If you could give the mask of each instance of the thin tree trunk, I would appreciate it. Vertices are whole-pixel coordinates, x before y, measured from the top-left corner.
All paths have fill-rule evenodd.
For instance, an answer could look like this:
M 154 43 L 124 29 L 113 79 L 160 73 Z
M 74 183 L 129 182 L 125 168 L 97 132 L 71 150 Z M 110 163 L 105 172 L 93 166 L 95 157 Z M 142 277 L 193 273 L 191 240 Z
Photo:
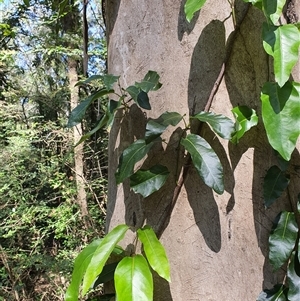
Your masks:
M 77 202 L 80 208 L 81 214 L 84 219 L 88 216 L 88 210 L 86 193 L 85 189 L 84 172 L 84 154 L 83 143 L 81 143 L 75 147 L 74 152 L 74 162 L 75 176 L 77 188 Z M 68 63 L 68 72 L 70 88 L 71 93 L 70 97 L 70 101 L 71 109 L 72 110 L 78 105 L 79 101 L 79 94 L 78 87 L 75 86 L 78 80 L 77 67 L 77 62 L 74 58 L 69 58 Z M 73 128 L 73 132 L 74 144 L 76 145 L 82 136 L 82 126 L 83 125 L 79 124 Z

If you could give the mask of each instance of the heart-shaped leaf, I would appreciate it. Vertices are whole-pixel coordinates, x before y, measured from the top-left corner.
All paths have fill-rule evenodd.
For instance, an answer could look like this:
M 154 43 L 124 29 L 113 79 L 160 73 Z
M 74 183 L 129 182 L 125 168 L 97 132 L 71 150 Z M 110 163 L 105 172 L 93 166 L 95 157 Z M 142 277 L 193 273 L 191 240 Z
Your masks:
M 227 117 L 223 115 L 219 115 L 211 112 L 204 112 L 204 111 L 199 113 L 192 117 L 190 118 L 195 118 L 202 122 L 204 122 L 208 123 L 217 134 L 222 138 L 230 140 L 232 136 L 232 135 L 235 131 L 235 127 L 233 121 Z
M 280 26 L 275 26 L 264 23 L 263 28 L 263 45 L 266 52 L 274 58 L 274 68 L 275 78 L 281 88 L 286 83 L 290 76 L 292 70 L 298 60 L 298 52 L 300 44 L 300 34 L 298 29 L 295 25 L 291 24 L 287 24 Z
M 157 272 L 159 276 L 165 279 L 170 282 L 170 267 L 168 259 L 164 248 L 160 242 L 157 238 L 156 235 L 151 227 L 146 225 L 142 229 L 138 229 L 138 238 L 143 244 L 144 251 L 147 259 L 149 263 L 153 270 Z
M 126 232 L 130 228 L 126 225 L 121 224 L 117 226 L 108 233 L 101 241 L 99 245 L 95 251 L 86 270 L 83 280 L 82 291 L 83 297 L 91 287 L 94 282 L 98 276 L 101 272 L 107 260 L 113 251 L 118 242 L 123 238 Z
M 282 194 L 287 187 L 289 183 L 289 179 L 286 177 L 285 172 L 284 172 L 277 166 L 272 166 L 268 171 L 264 179 L 263 189 L 264 191 L 264 203 L 266 207 L 270 207 Z
M 147 170 L 138 170 L 137 172 L 130 176 L 130 186 L 135 193 L 139 193 L 145 198 L 157 191 L 164 185 L 169 174 L 169 173 L 168 169 L 164 166 L 160 165 L 156 165 Z
M 267 18 L 271 20 L 273 24 L 276 24 L 282 13 L 282 10 L 286 2 L 286 0 L 275 0 L 277 1 L 271 0 L 263 0 L 263 9 L 264 13 L 267 17 Z
M 184 11 L 186 16 L 187 21 L 190 22 L 192 19 L 194 15 L 194 13 L 201 9 L 204 4 L 205 4 L 206 0 L 187 0 L 184 7 Z
M 237 144 L 239 141 L 247 131 L 254 126 L 256 126 L 258 122 L 258 117 L 256 114 L 255 110 L 250 108 L 246 106 L 238 106 L 234 108 L 233 107 L 232 111 L 236 120 L 235 127 L 235 132 L 231 139 L 231 143 Z
M 206 185 L 210 187 L 219 194 L 222 194 L 224 191 L 223 172 L 223 168 L 218 157 L 206 140 L 199 136 L 194 134 L 189 134 L 187 137 L 182 139 L 181 143 L 190 154 L 194 165 L 200 176 Z
M 120 158 L 119 163 L 118 169 L 116 173 L 116 178 L 117 184 L 119 184 L 123 182 L 126 178 L 130 177 L 133 173 L 134 167 L 137 162 L 144 158 L 153 145 L 153 143 L 146 144 L 145 140 L 139 139 L 141 140 L 137 140 L 124 150 Z
M 152 274 L 150 270 L 149 266 L 145 258 L 141 255 L 135 255 L 137 256 L 123 258 L 118 265 L 115 272 L 115 286 L 116 290 L 117 300 L 128 301 L 153 301 L 153 281 Z
M 272 265 L 275 271 L 279 269 L 289 258 L 295 246 L 296 241 L 298 232 L 298 228 L 296 220 L 293 212 L 288 212 L 284 211 L 279 215 L 279 219 L 276 226 L 273 230 L 269 238 L 269 258 Z
M 296 143 L 300 133 L 300 109 L 299 100 L 300 84 L 293 82 L 287 82 L 283 87 L 279 87 L 276 83 L 272 83 L 268 82 L 263 86 L 261 98 L 262 104 L 262 115 L 269 142 L 274 149 L 287 161 L 289 161 L 292 153 L 295 149 Z

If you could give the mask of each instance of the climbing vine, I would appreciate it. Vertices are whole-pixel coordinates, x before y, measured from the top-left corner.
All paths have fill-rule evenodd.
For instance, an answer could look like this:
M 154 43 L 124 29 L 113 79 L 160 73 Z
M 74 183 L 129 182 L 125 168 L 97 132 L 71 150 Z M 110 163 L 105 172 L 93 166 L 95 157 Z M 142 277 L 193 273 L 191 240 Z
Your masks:
M 147 120 L 144 138 L 136 140 L 122 152 L 115 175 L 116 183 L 120 184 L 129 179 L 130 189 L 146 198 L 163 187 L 170 173 L 167 167 L 161 162 L 147 169 L 137 168 L 138 163 L 144 159 L 156 143 L 161 143 L 163 134 L 168 128 L 184 124 L 185 126 L 179 142 L 184 151 L 186 163 L 179 174 L 168 216 L 171 214 L 190 166 L 194 166 L 203 182 L 219 194 L 224 193 L 224 178 L 222 165 L 215 151 L 200 133 L 204 122 L 221 138 L 236 144 L 250 128 L 257 125 L 258 117 L 253 109 L 243 106 L 239 106 L 232 109 L 234 120 L 222 115 L 216 114 L 210 110 L 213 97 L 219 87 L 216 83 L 203 111 L 194 114 L 188 118 L 176 112 L 165 112 L 156 118 Z M 291 157 L 300 133 L 300 84 L 290 80 L 292 70 L 298 59 L 300 36 L 298 24 L 278 24 L 286 1 L 250 0 L 243 0 L 263 11 L 266 18 L 262 33 L 264 50 L 273 58 L 274 79 L 264 84 L 261 92 L 262 118 L 269 142 L 278 155 L 278 166 L 271 166 L 264 179 L 264 202 L 266 207 L 271 206 L 282 194 L 289 184 L 289 177 L 286 175 Z M 83 250 L 76 259 L 71 283 L 66 294 L 66 301 L 74 301 L 83 296 L 92 288 L 99 284 L 114 279 L 117 298 L 122 301 L 141 300 L 153 300 L 153 282 L 151 268 L 163 278 L 170 282 L 170 273 L 168 259 L 165 251 L 158 239 L 164 230 L 160 227 L 156 232 L 148 225 L 136 230 L 135 247 L 140 240 L 143 252 L 138 253 L 136 247 L 129 252 L 118 246 L 119 242 L 130 229 L 127 225 L 118 225 L 102 239 L 94 241 Z M 107 108 L 98 124 L 93 130 L 82 137 L 80 143 L 104 126 L 109 128 L 113 125 L 116 112 L 122 112 L 117 116 L 126 116 L 132 103 L 144 110 L 152 110 L 148 92 L 159 90 L 162 85 L 159 81 L 159 75 L 154 71 L 149 71 L 142 80 L 126 88 L 120 86 L 119 77 L 112 75 L 94 76 L 77 84 L 80 85 L 89 85 L 90 81 L 102 79 L 103 88 L 91 95 L 72 111 L 67 126 L 72 127 L 83 119 L 88 108 L 94 101 L 102 97 L 108 97 Z M 284 300 L 291 301 L 298 300 L 300 295 L 300 274 L 299 233 L 300 199 L 293 212 L 282 211 L 274 223 L 274 227 L 269 239 L 269 259 L 275 271 L 287 263 L 287 275 L 284 283 L 276 285 L 272 290 L 266 290 L 260 293 L 258 300 Z M 190 22 L 194 14 L 205 4 L 206 0 L 187 0 L 185 6 L 186 19 Z M 219 74 L 218 84 L 222 79 L 230 51 Z M 236 24 L 234 10 L 232 14 L 236 34 L 241 24 Z M 117 257 L 116 261 L 107 264 L 108 260 L 113 253 Z M 234 0 L 228 0 L 230 6 L 234 9 Z M 198 125 L 195 129 L 191 126 L 196 120 Z

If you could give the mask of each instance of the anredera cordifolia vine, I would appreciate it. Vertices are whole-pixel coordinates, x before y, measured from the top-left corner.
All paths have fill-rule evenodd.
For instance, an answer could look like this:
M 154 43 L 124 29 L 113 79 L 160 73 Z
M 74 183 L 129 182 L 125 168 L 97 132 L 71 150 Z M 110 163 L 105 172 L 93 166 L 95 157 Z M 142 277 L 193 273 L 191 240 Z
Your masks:
M 166 214 L 170 215 L 178 197 L 189 168 L 192 163 L 205 184 L 219 194 L 224 193 L 223 168 L 217 155 L 210 145 L 200 134 L 203 123 L 207 123 L 217 135 L 234 143 L 238 143 L 246 131 L 257 124 L 258 118 L 254 110 L 244 106 L 233 108 L 235 122 L 225 116 L 210 112 L 211 104 L 225 70 L 231 47 L 228 45 L 229 50 L 216 83 L 207 102 L 204 111 L 196 113 L 188 119 L 176 112 L 165 112 L 156 119 L 148 119 L 144 138 L 135 141 L 122 152 L 116 174 L 116 180 L 119 185 L 129 178 L 131 189 L 145 198 L 159 190 L 165 183 L 170 171 L 161 163 L 146 169 L 135 170 L 137 163 L 145 158 L 152 147 L 161 141 L 161 136 L 168 127 L 175 127 L 183 122 L 186 126 L 184 136 L 179 139 L 186 152 L 186 161 L 175 188 L 170 209 Z M 277 151 L 279 164 L 270 168 L 264 180 L 264 198 L 266 207 L 271 206 L 288 186 L 289 179 L 286 175 L 289 161 L 300 132 L 300 117 L 298 112 L 300 87 L 298 83 L 289 81 L 291 71 L 297 61 L 300 39 L 297 24 L 276 25 L 286 1 L 244 1 L 250 3 L 263 11 L 267 21 L 263 28 L 264 50 L 273 57 L 275 81 L 266 83 L 263 87 L 261 95 L 262 109 L 262 117 L 270 144 Z M 78 300 L 79 295 L 84 296 L 90 288 L 114 278 L 118 299 L 131 301 L 133 295 L 140 296 L 141 300 L 153 300 L 153 282 L 150 267 L 166 280 L 170 280 L 169 264 L 165 251 L 158 239 L 162 233 L 163 226 L 155 232 L 147 225 L 137 231 L 137 239 L 144 245 L 144 254 L 127 253 L 117 245 L 129 228 L 125 225 L 118 225 L 101 240 L 94 241 L 81 252 L 76 259 L 71 283 L 66 294 L 66 301 Z M 97 99 L 113 94 L 119 101 L 108 99 L 107 109 L 99 123 L 93 130 L 82 137 L 81 142 L 103 127 L 111 127 L 114 121 L 115 112 L 122 110 L 125 115 L 133 102 L 143 110 L 150 110 L 151 106 L 148 93 L 160 88 L 159 75 L 153 71 L 149 71 L 141 82 L 137 82 L 125 89 L 120 87 L 117 93 L 114 88 L 119 78 L 112 75 L 94 76 L 77 84 L 88 85 L 93 81 L 100 80 L 103 88 L 90 95 L 72 111 L 67 126 L 74 126 L 82 120 L 88 107 Z M 300 209 L 299 205 L 294 212 L 283 212 L 279 215 L 269 240 L 270 246 L 270 261 L 275 271 L 288 261 L 286 282 L 275 286 L 272 290 L 265 290 L 259 295 L 258 300 L 298 300 L 300 293 L 298 243 L 299 245 L 299 233 L 297 219 Z M 189 22 L 195 13 L 205 4 L 206 0 L 187 0 L 185 7 L 186 18 Z M 190 123 L 196 119 L 201 123 L 196 131 L 191 132 Z M 233 9 L 232 14 L 236 34 L 243 18 L 236 24 L 235 13 Z M 118 261 L 107 264 L 107 260 L 113 253 L 118 257 Z M 234 0 L 228 0 L 230 7 L 234 9 Z M 145 249 L 156 251 L 151 253 Z
M 300 83 L 290 80 L 292 70 L 298 60 L 300 42 L 299 23 L 283 24 L 279 21 L 285 6 L 289 5 L 289 1 L 283 0 L 244 0 L 244 2 L 250 3 L 259 9 L 264 13 L 266 21 L 263 25 L 263 45 L 265 52 L 273 58 L 274 80 L 264 84 L 261 93 L 262 117 L 269 143 L 276 152 L 278 159 L 278 165 L 270 167 L 265 177 L 263 186 L 265 207 L 269 207 L 278 199 L 287 188 L 290 180 L 287 174 L 288 165 L 300 134 Z M 273 289 L 262 291 L 257 300 L 262 301 L 268 300 L 289 301 L 298 301 L 300 297 L 300 271 L 299 232 L 300 196 L 297 205 L 292 203 L 293 212 L 283 211 L 278 215 L 269 239 L 269 260 L 275 272 L 287 263 L 287 271 L 285 282 L 275 285 Z M 187 0 L 185 7 L 186 18 L 189 22 L 195 13 L 204 5 L 206 1 L 194 0 Z M 234 0 L 227 1 L 234 7 Z

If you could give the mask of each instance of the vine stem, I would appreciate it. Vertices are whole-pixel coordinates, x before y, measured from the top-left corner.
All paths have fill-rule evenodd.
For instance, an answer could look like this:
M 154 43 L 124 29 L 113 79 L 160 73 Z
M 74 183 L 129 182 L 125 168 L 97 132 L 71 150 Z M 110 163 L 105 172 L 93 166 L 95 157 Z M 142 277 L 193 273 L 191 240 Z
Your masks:
M 187 177 L 189 171 L 192 164 L 192 159 L 189 153 L 186 158 L 186 164 L 183 166 L 182 171 L 179 176 L 179 179 L 176 186 L 174 190 L 172 199 L 169 205 L 165 209 L 160 218 L 156 232 L 158 239 L 162 236 L 164 230 L 167 226 L 169 218 L 170 218 L 174 208 L 179 196 L 184 183 Z M 205 106 L 204 109 L 205 112 L 209 112 L 214 98 L 218 90 L 224 76 L 226 68 L 226 65 L 230 57 L 235 40 L 236 37 L 243 22 L 249 11 L 251 5 L 249 2 L 242 17 L 236 25 L 232 35 L 228 43 L 227 51 L 218 76 L 214 84 Z M 200 133 L 202 129 L 203 124 L 201 121 L 196 132 Z

